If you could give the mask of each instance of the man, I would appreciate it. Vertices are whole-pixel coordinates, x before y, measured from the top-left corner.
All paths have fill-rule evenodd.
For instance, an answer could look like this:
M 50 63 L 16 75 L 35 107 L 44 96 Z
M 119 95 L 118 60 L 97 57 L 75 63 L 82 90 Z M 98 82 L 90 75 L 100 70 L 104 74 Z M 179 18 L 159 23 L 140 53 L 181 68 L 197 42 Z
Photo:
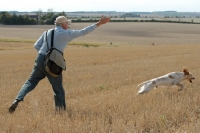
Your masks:
M 51 44 L 51 34 L 53 29 L 51 29 L 47 31 L 47 39 L 46 38 L 46 30 L 42 35 L 39 39 L 38 39 L 34 45 L 34 48 L 38 51 L 38 55 L 36 59 L 35 64 L 30 77 L 24 84 L 18 94 L 16 98 L 9 108 L 9 113 L 13 113 L 17 107 L 19 102 L 24 100 L 25 95 L 35 88 L 39 81 L 47 76 L 48 79 L 52 86 L 54 93 L 54 98 L 56 109 L 62 109 L 66 110 L 65 96 L 65 92 L 62 83 L 62 74 L 57 77 L 54 77 L 47 73 L 44 68 L 44 60 L 46 53 L 47 55 L 48 47 L 46 41 L 47 40 L 48 44 Z M 100 20 L 96 23 L 84 28 L 81 30 L 68 30 L 68 26 L 70 21 L 64 16 L 58 16 L 55 21 L 54 42 L 54 48 L 58 49 L 59 51 L 63 52 L 68 43 L 69 42 L 75 38 L 81 36 L 85 35 L 91 32 L 101 25 L 106 23 L 110 21 L 110 18 L 106 18 L 102 16 Z

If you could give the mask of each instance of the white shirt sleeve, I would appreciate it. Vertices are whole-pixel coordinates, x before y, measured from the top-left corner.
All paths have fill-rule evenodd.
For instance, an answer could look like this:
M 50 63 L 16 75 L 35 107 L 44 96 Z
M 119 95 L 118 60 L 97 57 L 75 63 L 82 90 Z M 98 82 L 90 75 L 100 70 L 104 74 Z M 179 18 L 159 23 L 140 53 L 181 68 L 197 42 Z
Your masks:
M 96 28 L 97 28 L 96 24 L 92 24 L 94 25 L 88 26 L 80 30 L 70 30 L 69 34 L 70 38 L 73 38 L 71 39 L 76 38 L 80 36 L 83 36 L 91 32 Z
M 35 42 L 34 47 L 38 52 L 42 46 L 44 39 L 44 38 L 46 31 L 45 31 L 41 37 L 40 35 L 40 38 Z

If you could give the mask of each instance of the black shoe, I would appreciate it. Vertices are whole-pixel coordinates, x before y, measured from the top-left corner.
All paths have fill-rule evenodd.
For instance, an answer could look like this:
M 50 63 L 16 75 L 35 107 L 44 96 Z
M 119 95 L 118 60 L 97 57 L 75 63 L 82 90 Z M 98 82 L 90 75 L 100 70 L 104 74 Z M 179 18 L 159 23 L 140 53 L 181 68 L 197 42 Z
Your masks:
M 17 100 L 15 100 L 9 108 L 9 112 L 12 113 L 14 112 L 18 105 L 19 101 Z

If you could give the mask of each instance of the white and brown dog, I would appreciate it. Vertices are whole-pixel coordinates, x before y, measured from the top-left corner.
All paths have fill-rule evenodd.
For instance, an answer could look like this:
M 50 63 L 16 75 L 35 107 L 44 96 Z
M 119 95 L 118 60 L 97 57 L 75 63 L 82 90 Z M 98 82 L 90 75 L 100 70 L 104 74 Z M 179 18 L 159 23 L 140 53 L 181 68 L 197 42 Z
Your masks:
M 137 88 L 140 87 L 140 91 L 139 89 L 138 94 L 141 94 L 146 93 L 150 91 L 155 87 L 162 86 L 171 86 L 175 85 L 181 87 L 178 90 L 180 91 L 181 90 L 185 87 L 184 86 L 181 82 L 181 81 L 186 80 L 188 80 L 191 84 L 193 79 L 194 81 L 195 77 L 187 70 L 189 69 L 185 68 L 184 67 L 183 72 L 172 72 L 162 76 L 146 81 L 138 85 Z

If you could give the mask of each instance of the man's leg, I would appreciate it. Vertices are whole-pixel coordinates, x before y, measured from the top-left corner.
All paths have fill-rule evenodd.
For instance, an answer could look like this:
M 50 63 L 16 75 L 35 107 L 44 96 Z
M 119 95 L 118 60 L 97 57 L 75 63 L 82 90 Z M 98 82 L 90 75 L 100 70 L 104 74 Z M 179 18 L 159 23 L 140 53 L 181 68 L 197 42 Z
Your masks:
M 41 69 L 43 62 L 43 57 L 38 56 L 37 60 L 36 61 L 30 77 L 24 84 L 18 94 L 15 100 L 10 107 L 9 110 L 10 113 L 14 112 L 17 107 L 19 102 L 24 100 L 25 95 L 35 88 L 38 83 L 41 79 L 45 78 L 45 76 L 46 76 L 44 71 L 42 70 L 44 69 Z
M 33 90 L 41 79 L 45 78 L 46 75 L 38 69 L 36 68 L 38 67 L 34 67 L 34 68 L 29 79 L 25 82 L 18 94 L 16 98 L 17 100 L 22 101 L 23 101 L 24 98 L 26 94 Z
M 62 75 L 60 75 L 57 77 L 52 77 L 51 75 L 47 74 L 47 76 L 52 86 L 54 93 L 54 97 L 56 109 L 60 110 L 61 109 L 62 109 L 66 110 L 65 95 L 65 91 L 62 84 Z

